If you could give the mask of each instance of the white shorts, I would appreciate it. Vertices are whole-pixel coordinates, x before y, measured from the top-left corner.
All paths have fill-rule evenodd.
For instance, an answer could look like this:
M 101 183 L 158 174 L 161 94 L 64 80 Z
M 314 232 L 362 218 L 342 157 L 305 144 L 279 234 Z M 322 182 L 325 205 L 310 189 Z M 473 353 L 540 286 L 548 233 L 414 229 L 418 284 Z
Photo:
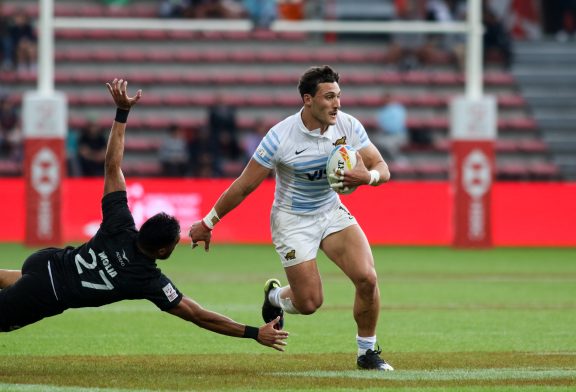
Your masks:
M 271 215 L 271 225 L 272 241 L 284 267 L 292 266 L 308 260 L 315 259 L 322 240 L 331 234 L 342 230 L 351 225 L 358 224 L 355 218 L 342 203 L 337 208 L 320 214 L 312 215 L 299 215 L 273 209 Z

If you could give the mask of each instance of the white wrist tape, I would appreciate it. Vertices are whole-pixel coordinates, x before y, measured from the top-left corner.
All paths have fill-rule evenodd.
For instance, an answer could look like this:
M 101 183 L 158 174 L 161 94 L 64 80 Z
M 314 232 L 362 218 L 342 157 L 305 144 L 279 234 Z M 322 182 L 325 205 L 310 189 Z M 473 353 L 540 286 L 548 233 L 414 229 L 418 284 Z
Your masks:
M 211 231 L 214 227 L 220 220 L 215 209 L 213 207 L 211 210 L 203 219 L 204 224 L 205 224 Z
M 369 185 L 377 185 L 380 179 L 380 175 L 379 171 L 375 170 L 370 170 L 370 172 L 369 172 L 371 177 L 370 178 Z

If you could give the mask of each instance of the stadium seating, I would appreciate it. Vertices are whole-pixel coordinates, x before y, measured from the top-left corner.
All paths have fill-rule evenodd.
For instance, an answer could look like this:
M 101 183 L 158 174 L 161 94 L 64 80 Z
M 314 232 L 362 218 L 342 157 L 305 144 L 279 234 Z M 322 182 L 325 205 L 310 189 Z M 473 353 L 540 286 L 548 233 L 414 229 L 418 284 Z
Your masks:
M 433 144 L 426 147 L 409 145 L 404 150 L 408 162 L 389 163 L 396 179 L 447 179 L 449 168 L 449 125 L 448 104 L 453 97 L 463 93 L 464 77 L 453 65 L 443 61 L 407 71 L 390 62 L 386 44 L 375 40 L 327 43 L 317 36 L 303 33 L 284 33 L 260 30 L 236 32 L 156 31 L 67 29 L 56 31 L 55 60 L 55 88 L 68 94 L 70 128 L 82 128 L 92 118 L 105 128 L 110 124 L 110 100 L 102 85 L 117 76 L 128 79 L 132 88 L 140 87 L 145 91 L 137 113 L 130 118 L 131 135 L 127 136 L 125 172 L 150 177 L 161 173 L 155 154 L 166 130 L 172 123 L 196 129 L 206 126 L 206 108 L 216 102 L 218 96 L 224 96 L 228 103 L 237 107 L 240 132 L 253 128 L 260 119 L 270 126 L 298 109 L 301 103 L 295 87 L 300 73 L 310 65 L 331 64 L 341 73 L 342 109 L 360 118 L 370 135 L 376 132 L 375 112 L 381 103 L 383 92 L 389 91 L 408 108 L 408 127 L 431 133 Z M 497 177 L 503 179 L 559 179 L 558 169 L 549 159 L 547 145 L 540 139 L 537 126 L 512 74 L 495 64 L 486 68 L 484 83 L 487 93 L 498 97 Z M 135 2 L 126 9 L 112 9 L 97 2 L 64 1 L 56 6 L 56 14 L 62 16 L 155 16 L 157 4 L 151 1 Z M 24 92 L 35 87 L 36 75 L 29 73 L 1 72 L 0 83 L 11 90 L 13 98 L 19 100 Z M 20 169 L 9 162 L 0 161 L 0 175 L 17 175 Z M 26 1 L 21 4 L 33 13 L 37 12 L 36 2 Z M 16 3 L 10 0 L 6 5 L 9 13 Z

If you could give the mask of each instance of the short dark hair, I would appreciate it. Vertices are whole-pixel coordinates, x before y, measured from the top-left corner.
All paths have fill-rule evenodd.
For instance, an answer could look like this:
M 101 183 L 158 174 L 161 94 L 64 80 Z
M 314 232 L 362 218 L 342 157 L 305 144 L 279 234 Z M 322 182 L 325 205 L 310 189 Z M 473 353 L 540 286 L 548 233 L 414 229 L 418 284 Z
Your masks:
M 323 83 L 337 83 L 339 80 L 339 74 L 333 70 L 330 66 L 326 65 L 322 66 L 318 66 L 309 68 L 301 77 L 298 84 L 298 89 L 301 96 L 303 98 L 305 94 L 315 95 L 318 88 L 318 84 Z
M 149 252 L 155 253 L 162 248 L 172 246 L 180 237 L 180 224 L 176 218 L 163 212 L 161 212 L 151 217 L 143 223 L 139 231 L 137 240 L 140 247 Z

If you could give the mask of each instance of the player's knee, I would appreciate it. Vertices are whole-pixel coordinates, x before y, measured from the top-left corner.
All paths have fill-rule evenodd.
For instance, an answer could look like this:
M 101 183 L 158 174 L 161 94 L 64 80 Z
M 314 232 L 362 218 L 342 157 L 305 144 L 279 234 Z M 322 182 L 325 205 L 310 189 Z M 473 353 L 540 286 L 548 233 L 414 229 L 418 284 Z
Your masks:
M 305 300 L 298 304 L 298 310 L 299 310 L 301 314 L 308 315 L 315 313 L 321 306 L 323 301 L 322 298 L 310 298 Z
M 372 295 L 378 288 L 378 284 L 376 272 L 372 270 L 371 272 L 365 274 L 361 277 L 355 282 L 356 287 L 359 292 L 364 293 L 368 295 Z

